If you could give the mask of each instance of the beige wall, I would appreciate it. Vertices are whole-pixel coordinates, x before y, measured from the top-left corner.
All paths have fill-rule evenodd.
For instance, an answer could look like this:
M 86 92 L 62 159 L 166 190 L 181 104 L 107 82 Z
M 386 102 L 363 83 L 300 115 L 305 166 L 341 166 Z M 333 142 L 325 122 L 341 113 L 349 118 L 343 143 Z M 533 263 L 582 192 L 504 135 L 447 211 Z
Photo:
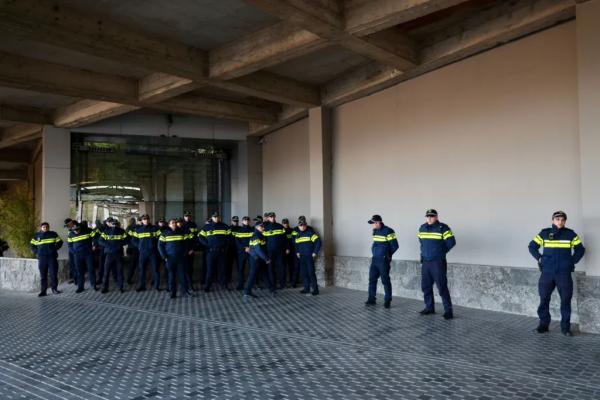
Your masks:
M 449 257 L 449 261 L 478 264 L 535 267 L 526 246 L 540 228 L 549 225 L 551 212 L 563 208 L 569 215 L 569 225 L 579 231 L 581 227 L 580 146 L 578 132 L 577 57 L 575 22 L 570 22 L 435 71 L 376 94 L 338 107 L 333 114 L 333 200 L 334 254 L 345 256 L 368 256 L 370 252 L 370 229 L 365 221 L 374 213 L 380 213 L 398 233 L 400 248 L 395 259 L 418 259 L 417 227 L 422 223 L 425 208 L 438 208 L 442 220 L 450 224 L 457 236 L 458 244 Z M 298 214 L 303 208 L 303 196 L 295 197 L 292 182 L 307 182 L 307 164 L 302 163 L 307 134 L 306 122 L 302 121 L 268 136 L 264 149 L 263 178 L 265 208 Z M 281 155 L 283 149 L 292 152 L 286 158 Z
M 564 209 L 569 215 L 569 223 L 576 229 L 581 226 L 580 208 L 579 158 L 575 32 L 575 23 L 569 23 L 408 81 L 372 96 L 339 107 L 334 117 L 334 222 L 335 254 L 364 257 L 369 254 L 369 227 L 365 222 L 372 213 L 380 213 L 398 233 L 400 248 L 395 259 L 418 259 L 418 244 L 415 234 L 426 208 L 435 207 L 455 232 L 458 244 L 448 259 L 453 262 L 517 266 L 534 266 L 526 246 L 540 228 L 549 224 L 553 210 Z
M 294 225 L 298 216 L 307 213 L 310 206 L 310 194 L 309 190 L 310 178 L 308 151 L 308 119 L 305 118 L 265 137 L 262 147 L 263 195 L 263 210 L 268 211 L 276 211 L 279 221 L 284 217 L 290 218 L 290 222 Z

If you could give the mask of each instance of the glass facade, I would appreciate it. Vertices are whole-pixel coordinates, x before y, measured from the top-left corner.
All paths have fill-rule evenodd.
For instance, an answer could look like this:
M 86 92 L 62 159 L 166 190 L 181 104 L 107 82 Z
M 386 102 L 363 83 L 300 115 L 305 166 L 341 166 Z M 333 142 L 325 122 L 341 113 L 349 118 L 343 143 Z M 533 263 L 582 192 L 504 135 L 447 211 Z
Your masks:
M 92 222 L 110 217 L 117 218 L 124 224 L 128 218 L 148 213 L 154 221 L 160 218 L 181 217 L 184 211 L 191 210 L 197 223 L 202 223 L 209 213 L 218 210 L 228 219 L 231 207 L 230 200 L 231 193 L 230 172 L 230 144 L 223 142 L 172 137 L 78 134 L 72 134 L 71 181 L 71 216 Z

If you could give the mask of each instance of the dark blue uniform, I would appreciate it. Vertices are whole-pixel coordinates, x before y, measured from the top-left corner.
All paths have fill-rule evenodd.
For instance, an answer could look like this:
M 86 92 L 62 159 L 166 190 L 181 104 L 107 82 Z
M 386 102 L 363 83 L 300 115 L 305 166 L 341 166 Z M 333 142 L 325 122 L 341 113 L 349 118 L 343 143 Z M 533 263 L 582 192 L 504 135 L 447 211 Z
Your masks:
M 127 275 L 127 282 L 129 285 L 133 284 L 133 280 L 135 272 L 138 268 L 139 262 L 139 251 L 133 242 L 134 233 L 137 228 L 137 224 L 130 224 L 125 231 L 129 238 L 127 246 L 126 253 L 129 259 Z
M 186 259 L 186 275 L 188 279 L 189 283 L 188 282 L 189 287 L 193 288 L 194 276 L 193 272 L 194 270 L 195 257 L 195 253 L 190 254 L 186 254 L 185 261 Z M 196 240 L 197 235 L 199 231 L 198 227 L 196 223 L 192 221 L 187 221 L 183 223 L 184 230 L 186 230 L 192 241 L 192 250 L 196 249 L 193 244 Z
M 294 237 L 295 228 L 287 227 L 289 228 L 284 228 L 287 242 L 286 248 L 289 250 L 289 254 L 284 256 L 284 261 L 286 268 L 286 272 L 288 276 L 289 282 L 289 286 L 294 288 L 297 286 L 299 274 L 299 263 L 295 252 Z
M 236 247 L 237 265 L 237 269 L 238 281 L 237 290 L 243 290 L 245 279 L 245 267 L 249 262 L 249 253 L 246 252 L 246 248 L 250 248 L 249 244 L 254 232 L 254 228 L 248 225 L 240 225 L 236 231 L 231 231 L 234 238 Z
M 263 234 L 257 230 L 255 230 L 249 242 L 250 251 L 249 255 L 250 269 L 244 292 L 245 295 L 252 296 L 252 290 L 256 277 L 256 275 L 261 263 L 266 263 L 270 261 L 267 252 L 267 242 Z M 269 288 L 271 292 L 275 292 L 274 279 L 269 279 Z M 270 267 L 269 270 L 272 276 L 272 270 Z
M 290 250 L 288 247 L 288 242 L 285 229 L 282 224 L 275 222 L 264 223 L 265 229 L 263 235 L 266 239 L 267 243 L 267 254 L 271 262 L 267 269 L 271 271 L 267 275 L 274 278 L 275 270 L 279 281 L 279 288 L 282 289 L 286 287 L 286 267 L 285 260 L 286 250 Z
M 573 230 L 566 228 L 558 229 L 554 224 L 552 227 L 544 229 L 529 243 L 529 252 L 538 262 L 541 273 L 538 286 L 540 298 L 540 304 L 538 308 L 538 315 L 540 319 L 540 325 L 547 328 L 551 320 L 549 308 L 552 293 L 557 287 L 561 302 L 561 330 L 565 332 L 570 331 L 571 301 L 573 293 L 573 282 L 571 274 L 574 270 L 575 264 L 579 262 L 585 253 L 585 249 L 579 237 Z M 543 255 L 538 251 L 543 246 Z
M 58 282 L 57 277 L 58 266 L 57 259 L 57 252 L 62 246 L 63 242 L 56 232 L 52 231 L 43 232 L 39 230 L 30 242 L 31 246 L 31 249 L 38 259 L 38 266 L 41 277 L 41 292 L 45 293 L 48 286 L 48 271 L 50 274 L 51 290 L 57 291 Z
M 168 278 L 169 290 L 172 298 L 176 297 L 176 275 L 182 291 L 185 295 L 188 291 L 185 269 L 185 257 L 190 249 L 190 243 L 187 231 L 180 228 L 173 230 L 169 228 L 162 231 L 159 237 L 158 245 L 158 249 L 161 256 L 166 262 L 167 269 L 169 277 Z
M 300 268 L 300 273 L 304 287 L 303 292 L 308 292 L 311 288 L 314 294 L 318 294 L 318 287 L 315 269 L 315 264 L 313 255 L 318 255 L 321 247 L 321 239 L 312 228 L 307 227 L 305 231 L 298 230 L 294 236 L 294 245 Z
M 422 265 L 421 286 L 424 295 L 425 309 L 434 313 L 435 307 L 434 303 L 433 286 L 435 283 L 443 303 L 445 314 L 452 314 L 453 312 L 451 299 L 447 283 L 447 266 L 446 255 L 456 244 L 455 238 L 449 226 L 438 221 L 430 225 L 426 223 L 420 226 L 418 233 L 418 237 L 420 242 L 421 261 Z
M 381 228 L 373 230 L 372 259 L 369 272 L 368 301 L 375 302 L 376 298 L 377 282 L 380 277 L 385 292 L 384 302 L 390 302 L 392 298 L 392 288 L 389 274 L 391 266 L 391 262 L 392 256 L 399 248 L 396 236 L 395 231 L 382 223 Z
M 198 240 L 205 248 L 207 252 L 207 275 L 204 290 L 209 291 L 215 276 L 220 273 L 220 286 L 225 287 L 226 283 L 224 274 L 226 265 L 227 252 L 230 245 L 231 231 L 227 224 L 220 222 L 216 223 L 212 222 L 207 224 L 198 232 Z
M 157 247 L 158 238 L 161 232 L 157 226 L 149 224 L 144 226 L 143 224 L 139 226 L 131 233 L 133 237 L 133 242 L 139 253 L 139 280 L 140 278 L 138 289 L 145 289 L 146 279 L 146 267 L 149 263 L 151 267 L 152 277 L 152 287 L 155 289 L 159 289 L 160 283 L 160 276 L 158 268 Z
M 119 227 L 108 227 L 100 234 L 99 243 L 103 248 L 105 258 L 103 282 L 103 292 L 108 291 L 109 285 L 109 279 L 111 271 L 117 275 L 117 283 L 120 290 L 124 289 L 123 265 L 122 261 L 123 253 L 123 247 L 129 243 L 130 237 L 128 233 L 123 229 Z
M 78 230 L 72 230 L 70 231 L 67 239 L 69 250 L 73 252 L 73 257 L 77 272 L 77 291 L 80 292 L 84 290 L 85 272 L 87 268 L 89 283 L 92 288 L 95 288 L 96 284 L 92 244 L 96 241 L 97 232 L 86 227 L 83 227 Z

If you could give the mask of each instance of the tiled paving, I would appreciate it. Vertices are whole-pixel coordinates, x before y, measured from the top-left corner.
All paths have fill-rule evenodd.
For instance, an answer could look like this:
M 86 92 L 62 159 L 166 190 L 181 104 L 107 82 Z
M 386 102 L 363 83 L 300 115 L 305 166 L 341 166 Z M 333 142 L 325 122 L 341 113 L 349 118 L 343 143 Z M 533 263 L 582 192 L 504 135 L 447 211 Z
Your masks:
M 563 337 L 556 325 L 550 334 L 540 335 L 530 331 L 537 323 L 533 318 L 456 307 L 454 320 L 446 321 L 439 315 L 422 317 L 417 314 L 422 305 L 418 301 L 395 298 L 390 309 L 364 307 L 365 293 L 339 288 L 324 288 L 318 297 L 300 295 L 296 290 L 288 289 L 273 298 L 258 290 L 259 298 L 245 305 L 237 292 L 216 292 L 171 301 L 164 292 L 134 292 L 102 294 L 88 290 L 78 296 L 70 285 L 63 294 L 40 299 L 33 295 L 0 292 L 0 399 L 175 399 L 198 398 L 223 399 L 493 399 L 600 399 L 600 336 L 582 334 L 572 338 Z

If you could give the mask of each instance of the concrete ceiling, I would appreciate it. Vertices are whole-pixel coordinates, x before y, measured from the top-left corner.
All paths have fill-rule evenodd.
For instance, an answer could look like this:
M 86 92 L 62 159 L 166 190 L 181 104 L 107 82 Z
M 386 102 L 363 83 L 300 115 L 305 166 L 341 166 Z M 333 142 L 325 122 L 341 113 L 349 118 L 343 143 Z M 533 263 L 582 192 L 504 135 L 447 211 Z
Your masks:
M 65 106 L 79 100 L 75 98 L 45 93 L 40 93 L 26 90 L 1 87 L 0 85 L 0 104 L 6 104 L 27 106 L 41 108 L 55 108 Z
M 224 44 L 277 22 L 275 18 L 269 16 L 248 5 L 241 0 L 88 0 L 56 0 L 57 4 L 87 13 L 105 17 L 113 21 L 122 23 L 159 36 L 173 39 L 201 49 L 208 50 Z

